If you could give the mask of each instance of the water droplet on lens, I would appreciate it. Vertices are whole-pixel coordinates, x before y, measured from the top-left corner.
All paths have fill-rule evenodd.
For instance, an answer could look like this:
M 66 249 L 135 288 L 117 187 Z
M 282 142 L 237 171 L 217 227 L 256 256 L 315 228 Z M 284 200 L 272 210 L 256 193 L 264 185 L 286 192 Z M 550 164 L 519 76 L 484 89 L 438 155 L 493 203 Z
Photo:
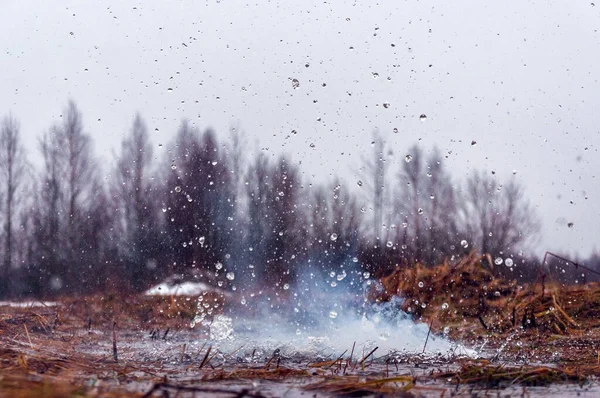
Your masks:
M 288 283 L 286 283 L 283 285 L 283 289 L 285 290 L 288 290 L 290 286 Z
M 335 319 L 338 315 L 338 313 L 337 312 L 332 310 L 332 311 L 329 312 L 329 316 L 331 319 Z
M 410 155 L 406 155 L 405 157 L 405 161 L 406 163 L 410 163 L 413 159 L 412 155 L 408 154 Z
M 330 236 L 330 240 L 332 241 L 336 241 L 338 237 L 339 236 L 335 233 L 332 233 Z
M 512 259 L 511 258 L 507 258 L 505 261 L 505 265 L 508 267 L 512 267 L 514 263 Z
M 292 78 L 292 85 L 293 89 L 297 89 L 299 86 L 300 85 L 299 80 L 294 78 L 293 80 Z
M 233 272 L 229 272 L 226 274 L 226 278 L 229 280 L 234 280 L 235 278 L 235 274 Z
M 497 265 L 501 265 L 503 263 L 503 259 L 501 257 L 497 257 L 494 261 L 495 264 Z
M 421 215 L 424 213 L 423 209 L 421 208 L 418 209 L 418 214 Z
M 448 303 L 443 303 L 441 307 L 442 310 L 447 310 L 449 306 L 448 307 Z
M 393 247 L 393 243 L 390 241 L 389 240 L 386 244 L 387 247 L 389 248 Z
M 181 192 L 181 188 L 180 186 L 176 186 L 174 190 L 176 191 L 174 192 L 179 192 L 177 193 Z
M 423 288 L 424 286 L 424 284 L 421 280 L 418 284 L 419 288 Z
M 217 270 L 221 270 L 223 268 L 223 264 L 219 262 L 218 261 L 215 265 L 215 267 Z
M 357 183 L 358 186 L 361 187 L 363 186 L 363 183 L 360 179 Z
M 461 246 L 464 248 L 467 248 L 469 246 L 467 241 L 466 240 L 462 240 L 461 242 Z
M 425 114 L 421 114 L 419 118 L 420 118 L 421 121 L 426 121 L 427 117 Z

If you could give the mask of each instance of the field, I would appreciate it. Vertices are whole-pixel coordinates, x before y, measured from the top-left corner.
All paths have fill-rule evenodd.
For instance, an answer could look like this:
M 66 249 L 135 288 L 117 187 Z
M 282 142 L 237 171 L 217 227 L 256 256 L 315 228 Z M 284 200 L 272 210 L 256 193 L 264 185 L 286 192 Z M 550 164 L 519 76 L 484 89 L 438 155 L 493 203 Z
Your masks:
M 224 397 L 376 395 L 411 396 L 513 395 L 536 396 L 551 393 L 593 395 L 600 393 L 597 378 L 600 374 L 600 286 L 593 284 L 565 286 L 549 281 L 524 285 L 494 277 L 493 265 L 484 257 L 471 256 L 457 263 L 428 268 L 418 266 L 399 270 L 381 279 L 382 289 L 373 289 L 368 298 L 374 302 L 388 301 L 398 295 L 404 298 L 401 306 L 415 321 L 428 325 L 431 336 L 445 336 L 469 348 L 469 355 L 407 353 L 399 351 L 358 350 L 358 342 L 333 355 L 316 351 L 309 355 L 284 352 L 272 347 L 240 343 L 239 347 L 226 350 L 209 339 L 208 331 L 201 327 L 190 328 L 190 322 L 196 313 L 197 297 L 170 296 L 162 297 L 106 295 L 59 299 L 55 302 L 0 303 L 0 396 L 21 397 L 107 396 L 164 397 L 211 396 Z M 204 299 L 218 302 L 222 298 L 208 294 Z

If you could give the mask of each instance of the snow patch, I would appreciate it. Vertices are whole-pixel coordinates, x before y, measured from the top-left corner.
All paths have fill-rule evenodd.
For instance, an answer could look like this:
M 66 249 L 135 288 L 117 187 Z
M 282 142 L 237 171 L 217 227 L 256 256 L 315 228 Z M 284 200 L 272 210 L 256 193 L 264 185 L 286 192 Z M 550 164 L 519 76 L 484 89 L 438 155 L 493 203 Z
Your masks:
M 203 293 L 209 292 L 228 295 L 225 291 L 202 282 L 188 282 L 190 281 L 175 283 L 171 281 L 165 281 L 151 288 L 143 293 L 147 296 L 197 296 Z

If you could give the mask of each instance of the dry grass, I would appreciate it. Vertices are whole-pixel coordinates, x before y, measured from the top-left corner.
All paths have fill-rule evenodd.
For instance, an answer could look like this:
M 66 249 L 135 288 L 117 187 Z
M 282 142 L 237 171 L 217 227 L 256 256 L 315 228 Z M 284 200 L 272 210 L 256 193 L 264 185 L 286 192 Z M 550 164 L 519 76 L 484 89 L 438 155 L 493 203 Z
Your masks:
M 430 323 L 433 333 L 439 333 L 449 326 L 451 336 L 474 345 L 485 344 L 498 353 L 484 361 L 458 361 L 452 366 L 418 375 L 391 368 L 390 357 L 376 357 L 376 350 L 357 356 L 353 347 L 330 358 L 299 363 L 275 356 L 250 360 L 237 360 L 241 348 L 225 353 L 207 344 L 193 350 L 184 343 L 170 346 L 166 355 L 143 356 L 135 339 L 168 340 L 180 334 L 190 333 L 189 324 L 196 310 L 196 298 L 175 297 L 151 298 L 110 295 L 62 299 L 58 307 L 0 308 L 0 396 L 23 397 L 103 396 L 159 396 L 172 393 L 182 395 L 262 396 L 260 392 L 247 387 L 252 380 L 270 381 L 313 391 L 350 395 L 372 394 L 419 395 L 441 395 L 457 386 L 470 385 L 491 388 L 519 385 L 580 384 L 600 376 L 600 286 L 596 284 L 581 286 L 545 285 L 543 295 L 541 285 L 527 286 L 497 278 L 489 258 L 472 255 L 455 264 L 445 263 L 433 268 L 418 266 L 408 269 L 400 269 L 380 281 L 384 289 L 371 295 L 373 301 L 386 301 L 395 296 L 403 297 L 402 308 L 411 312 L 420 321 Z M 194 339 L 201 340 L 207 337 L 202 331 L 195 331 Z M 208 296 L 203 299 L 222 304 L 222 298 Z

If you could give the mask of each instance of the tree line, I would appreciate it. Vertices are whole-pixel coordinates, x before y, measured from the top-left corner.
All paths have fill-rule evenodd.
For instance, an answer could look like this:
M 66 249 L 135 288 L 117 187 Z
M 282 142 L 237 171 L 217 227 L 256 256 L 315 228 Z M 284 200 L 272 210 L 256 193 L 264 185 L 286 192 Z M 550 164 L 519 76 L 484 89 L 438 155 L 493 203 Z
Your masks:
M 146 124 L 138 113 L 112 162 L 106 165 L 94 156 L 91 137 L 86 131 L 81 112 L 72 100 L 65 108 L 60 120 L 39 137 L 37 148 L 42 164 L 31 166 L 24 148 L 18 120 L 8 113 L 0 124 L 0 264 L 0 296 L 19 295 L 47 296 L 109 290 L 140 291 L 168 275 L 185 274 L 214 280 L 220 275 L 230 285 L 249 286 L 253 284 L 282 290 L 308 276 L 325 279 L 348 272 L 379 274 L 416 262 L 435 264 L 446 259 L 455 259 L 474 249 L 522 269 L 533 260 L 525 253 L 541 227 L 521 185 L 514 177 L 503 183 L 494 175 L 472 170 L 461 183 L 452 178 L 438 149 L 427 152 L 415 144 L 399 162 L 379 133 L 373 133 L 373 143 L 359 163 L 360 180 L 352 183 L 336 178 L 323 184 L 304 180 L 300 169 L 285 153 L 277 156 L 261 151 L 248 151 L 242 132 L 233 129 L 225 140 L 209 128 L 203 131 L 183 120 L 174 138 L 164 149 L 164 156 L 155 156 Z

